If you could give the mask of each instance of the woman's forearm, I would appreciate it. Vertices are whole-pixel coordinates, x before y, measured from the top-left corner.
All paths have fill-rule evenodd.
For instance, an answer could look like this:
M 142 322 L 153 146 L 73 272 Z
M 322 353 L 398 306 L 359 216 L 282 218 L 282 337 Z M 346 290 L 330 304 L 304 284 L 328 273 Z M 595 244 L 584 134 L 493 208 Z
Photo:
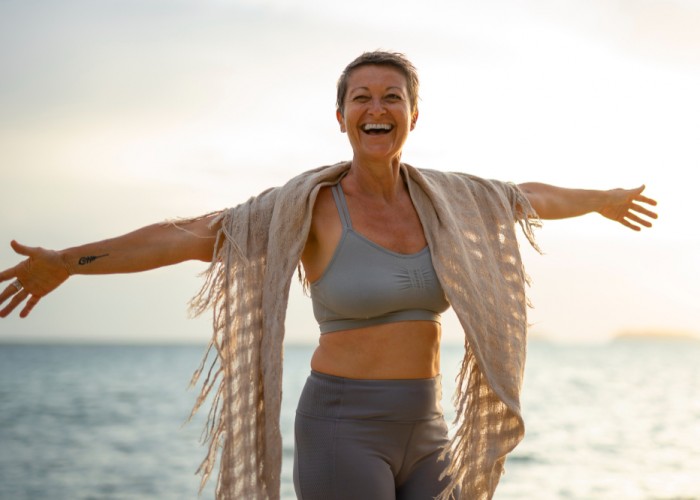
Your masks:
M 182 222 L 154 224 L 118 237 L 57 251 L 23 245 L 15 241 L 10 242 L 14 252 L 26 258 L 16 265 L 0 272 L 0 281 L 15 280 L 0 292 L 0 305 L 10 300 L 0 311 L 0 317 L 5 317 L 21 306 L 20 317 L 26 317 L 43 297 L 50 293 L 67 280 L 71 274 L 108 274 L 140 272 L 189 260 L 209 261 L 213 257 L 218 227 L 210 224 L 216 214 Z
M 599 211 L 606 203 L 606 191 L 582 189 L 576 189 L 564 188 L 536 182 L 519 184 L 519 187 L 527 197 L 533 207 L 541 219 L 560 219 L 580 216 L 589 213 Z
M 58 252 L 69 274 L 103 274 L 140 272 L 179 263 L 188 260 L 210 261 L 213 254 L 217 228 L 209 228 L 210 216 L 182 224 L 172 223 L 160 223 L 147 226 L 121 236 L 66 249 Z
M 657 214 L 648 208 L 656 205 L 656 201 L 643 195 L 645 185 L 632 189 L 597 190 L 564 188 L 541 183 L 532 182 L 518 185 L 528 199 L 532 207 L 541 219 L 560 219 L 580 216 L 592 212 L 596 212 L 629 228 L 638 231 L 643 227 L 652 227 L 651 219 L 657 219 Z

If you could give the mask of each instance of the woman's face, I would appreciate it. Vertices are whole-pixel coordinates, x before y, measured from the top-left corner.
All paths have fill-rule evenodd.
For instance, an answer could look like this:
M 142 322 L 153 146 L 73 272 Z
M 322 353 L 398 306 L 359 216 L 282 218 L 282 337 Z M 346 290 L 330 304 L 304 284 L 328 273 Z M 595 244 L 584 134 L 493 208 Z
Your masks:
M 405 77 L 401 71 L 390 66 L 366 65 L 353 70 L 348 79 L 347 91 L 344 102 L 344 113 L 337 112 L 337 117 L 342 132 L 346 132 L 353 149 L 355 159 L 371 161 L 387 161 L 398 160 L 409 132 L 414 128 L 418 113 L 412 113 Z

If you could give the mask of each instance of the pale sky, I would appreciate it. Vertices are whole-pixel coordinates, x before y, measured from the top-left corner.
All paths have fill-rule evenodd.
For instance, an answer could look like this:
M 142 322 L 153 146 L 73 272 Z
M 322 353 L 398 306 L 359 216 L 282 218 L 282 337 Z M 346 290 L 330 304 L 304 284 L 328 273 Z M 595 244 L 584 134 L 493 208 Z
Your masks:
M 317 0 L 242 1 L 122 0 L 8 0 L 0 2 L 0 212 L 0 268 L 16 264 L 9 240 L 57 249 L 113 236 L 168 218 L 195 215 L 234 205 L 309 168 L 351 158 L 351 150 L 334 119 L 335 81 L 345 65 L 362 52 L 379 48 L 403 52 L 417 65 L 422 81 L 419 121 L 407 144 L 402 160 L 419 167 L 461 171 L 514 182 L 539 181 L 570 187 L 607 188 L 647 185 L 647 195 L 658 199 L 660 218 L 652 230 L 634 233 L 595 214 L 567 221 L 547 222 L 537 235 L 545 256 L 523 247 L 525 264 L 534 284 L 530 291 L 532 332 L 563 341 L 601 341 L 623 331 L 668 331 L 700 334 L 700 233 L 696 216 L 700 160 L 700 3 L 696 0 L 540 0 L 333 2 Z M 210 336 L 209 317 L 188 320 L 186 304 L 201 284 L 202 263 L 189 263 L 140 275 L 76 277 L 41 302 L 25 321 L 15 317 L 0 321 L 0 340 L 54 340 L 203 342 Z M 318 335 L 309 300 L 295 287 L 289 311 L 288 339 L 314 342 Z M 461 335 L 450 314 L 445 321 L 445 339 L 458 341 Z

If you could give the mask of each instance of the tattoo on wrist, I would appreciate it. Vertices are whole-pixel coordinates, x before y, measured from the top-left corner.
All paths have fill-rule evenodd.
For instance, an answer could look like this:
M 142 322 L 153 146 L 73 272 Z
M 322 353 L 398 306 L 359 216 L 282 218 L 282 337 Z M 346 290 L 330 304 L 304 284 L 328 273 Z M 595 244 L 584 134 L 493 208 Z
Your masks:
M 84 256 L 79 259 L 78 264 L 79 265 L 84 265 L 89 264 L 96 260 L 97 259 L 108 256 L 110 254 L 101 254 L 103 255 L 91 256 Z

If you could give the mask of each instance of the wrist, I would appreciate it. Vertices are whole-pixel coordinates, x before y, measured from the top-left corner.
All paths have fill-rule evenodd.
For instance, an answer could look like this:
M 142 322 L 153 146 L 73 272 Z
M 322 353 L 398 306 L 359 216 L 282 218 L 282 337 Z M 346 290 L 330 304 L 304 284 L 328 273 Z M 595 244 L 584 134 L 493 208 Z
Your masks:
M 69 277 L 77 273 L 75 268 L 71 261 L 69 254 L 65 249 L 61 251 L 57 251 L 58 258 L 62 266 L 65 270 Z
M 616 189 L 611 189 L 607 190 L 594 191 L 594 210 L 595 212 L 605 216 L 605 211 L 606 207 L 610 204 L 611 199 L 615 197 L 615 191 L 620 191 Z

